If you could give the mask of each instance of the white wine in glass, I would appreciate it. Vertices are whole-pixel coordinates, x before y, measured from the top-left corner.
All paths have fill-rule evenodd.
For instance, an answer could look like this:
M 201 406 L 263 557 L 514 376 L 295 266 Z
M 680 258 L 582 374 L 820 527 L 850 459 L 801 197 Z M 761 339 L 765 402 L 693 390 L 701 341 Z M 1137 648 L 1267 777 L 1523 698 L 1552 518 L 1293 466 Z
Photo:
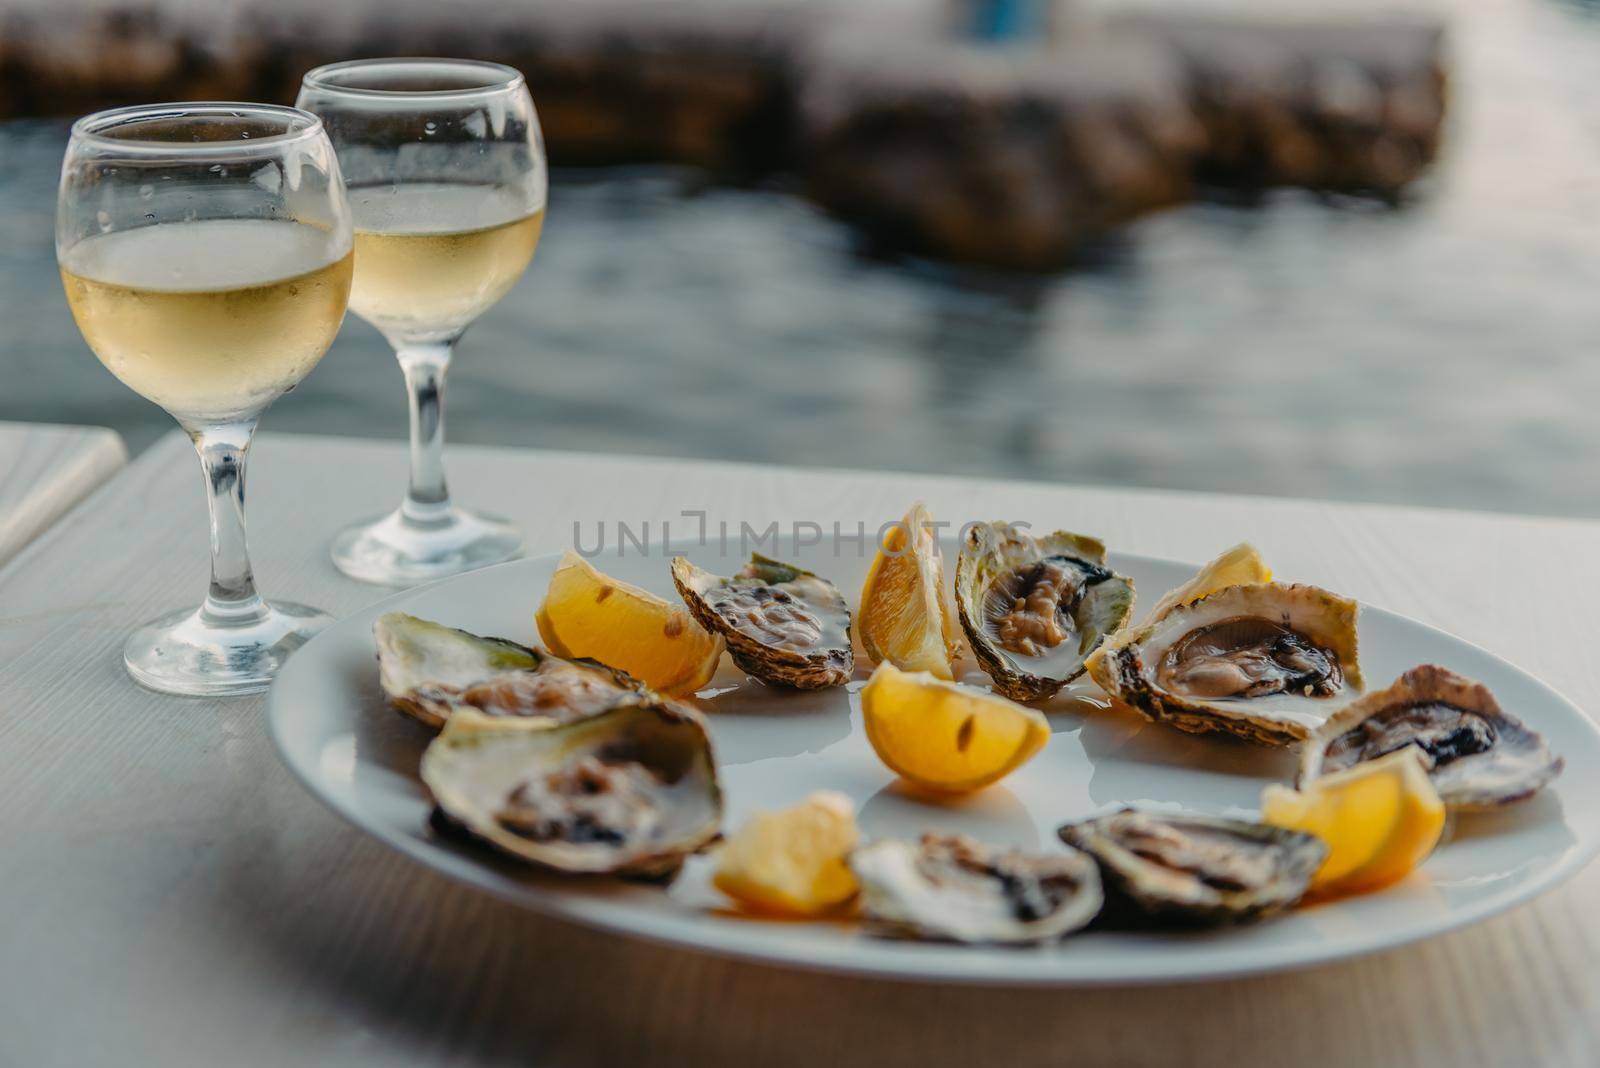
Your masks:
M 63 256 L 61 271 L 68 301 L 87 343 L 110 371 L 134 390 L 174 414 L 207 417 L 259 410 L 300 381 L 319 361 L 342 322 L 354 262 L 350 252 L 329 263 L 326 234 L 308 225 L 260 220 L 207 220 L 137 228 L 84 239 Z
M 443 59 L 383 59 L 338 63 L 311 71 L 304 78 L 297 104 L 324 119 L 350 189 L 357 255 L 350 308 L 381 331 L 393 347 L 407 382 L 411 421 L 410 487 L 398 510 L 341 530 L 330 549 L 335 565 L 353 578 L 395 586 L 427 581 L 509 559 L 521 549 L 522 534 L 505 520 L 456 507 L 449 496 L 443 468 L 443 391 L 455 344 L 475 320 L 510 291 L 532 260 L 542 230 L 547 190 L 546 166 L 537 117 L 520 73 L 498 64 Z
M 162 692 L 217 695 L 265 689 L 288 655 L 332 620 L 313 609 L 259 597 L 244 538 L 244 465 L 262 410 L 302 380 L 326 352 L 343 319 L 353 275 L 353 233 L 337 161 L 317 117 L 294 109 L 249 104 L 201 103 L 152 105 L 104 112 L 76 122 L 64 162 L 57 212 L 57 254 L 69 306 L 91 350 L 120 381 L 171 413 L 196 444 L 210 497 L 211 580 L 201 608 L 174 613 L 135 630 L 124 645 L 124 662 L 135 681 Z
M 404 337 L 459 333 L 512 288 L 532 260 L 542 229 L 543 209 L 528 212 L 517 190 L 496 186 L 420 182 L 394 186 L 353 188 L 350 192 L 356 251 L 360 266 L 351 296 L 351 310 L 387 334 Z

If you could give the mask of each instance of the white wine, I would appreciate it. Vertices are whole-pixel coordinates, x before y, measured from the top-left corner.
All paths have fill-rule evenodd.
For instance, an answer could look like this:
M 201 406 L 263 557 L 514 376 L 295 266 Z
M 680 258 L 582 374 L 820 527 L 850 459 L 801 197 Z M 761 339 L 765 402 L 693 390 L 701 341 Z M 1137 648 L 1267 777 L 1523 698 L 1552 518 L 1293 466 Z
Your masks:
M 358 188 L 349 191 L 355 234 L 356 269 L 349 307 L 395 341 L 445 339 L 461 331 L 510 290 L 532 260 L 542 229 L 543 207 L 530 211 L 518 191 L 504 186 L 439 183 L 407 183 L 398 185 Z
M 330 260 L 328 232 L 300 223 L 232 219 L 160 224 L 91 237 L 69 249 L 60 267 L 68 301 L 82 334 L 101 362 L 129 387 L 179 417 L 222 418 L 255 412 L 298 383 L 319 361 L 336 335 L 344 313 L 352 279 L 352 252 Z

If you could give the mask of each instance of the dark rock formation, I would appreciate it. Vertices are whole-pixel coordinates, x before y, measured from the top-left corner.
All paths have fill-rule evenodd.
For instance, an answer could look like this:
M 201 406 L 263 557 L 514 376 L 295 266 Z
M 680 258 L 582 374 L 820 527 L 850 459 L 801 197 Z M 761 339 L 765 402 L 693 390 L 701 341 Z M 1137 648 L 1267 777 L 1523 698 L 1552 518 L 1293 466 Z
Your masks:
M 44 5 L 0 10 L 0 115 L 71 114 L 119 104 L 162 99 L 247 99 L 292 102 L 305 69 L 339 59 L 389 55 L 461 55 L 510 63 L 524 72 L 539 109 L 551 156 L 564 163 L 667 161 L 717 166 L 742 163 L 748 151 L 770 156 L 788 137 L 787 43 L 806 29 L 790 10 L 699 0 L 660 5 L 629 0 L 542 0 L 519 7 L 502 3 L 256 4 L 233 18 L 201 7 L 165 7 L 157 0 L 128 0 L 127 6 L 90 10 Z
M 929 37 L 891 39 L 878 34 L 839 33 L 819 47 L 801 83 L 801 147 L 798 164 L 808 195 L 836 214 L 864 225 L 890 245 L 941 257 L 1011 267 L 1044 268 L 1067 260 L 1083 237 L 1188 197 L 1193 163 L 1204 148 L 1204 130 L 1190 105 L 1184 71 L 1170 51 L 1132 37 L 1011 50 L 950 43 Z
M 729 0 L 563 0 L 349 3 L 286 0 L 227 11 L 148 0 L 21 0 L 0 10 L 0 116 L 75 113 L 132 101 L 186 98 L 292 100 L 303 70 L 334 59 L 397 54 L 457 54 L 500 60 L 523 69 L 539 108 L 552 161 L 569 164 L 660 160 L 700 165 L 722 173 L 785 169 L 799 172 L 809 197 L 897 249 L 1010 267 L 1043 268 L 1064 262 L 1085 237 L 1186 197 L 1195 179 L 1249 187 L 1290 184 L 1394 194 L 1422 171 L 1437 149 L 1446 89 L 1437 24 L 1405 21 L 1260 24 L 1150 15 L 1057 20 L 1053 41 L 1007 45 L 977 43 L 910 15 L 867 16 L 852 8 Z
M 1191 101 L 1206 131 L 1205 146 L 1196 171 L 1208 181 L 1244 186 L 1297 185 L 1392 195 L 1416 178 L 1437 152 L 1445 105 L 1442 27 L 1436 22 L 1388 18 L 1379 22 L 1299 22 L 1270 24 L 1144 16 L 1115 19 L 1113 27 L 1168 46 L 1187 70 Z

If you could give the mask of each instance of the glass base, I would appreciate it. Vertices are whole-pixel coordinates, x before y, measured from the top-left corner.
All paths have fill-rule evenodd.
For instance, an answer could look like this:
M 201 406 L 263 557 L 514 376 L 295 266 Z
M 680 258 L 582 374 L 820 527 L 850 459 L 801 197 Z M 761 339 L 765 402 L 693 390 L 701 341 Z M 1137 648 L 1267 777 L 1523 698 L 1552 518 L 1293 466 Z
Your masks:
M 348 527 L 335 536 L 331 548 L 332 562 L 345 574 L 360 581 L 391 586 L 411 586 L 509 560 L 520 553 L 524 541 L 521 532 L 506 520 L 450 507 L 437 519 L 421 523 L 403 516 L 400 510 Z
M 264 612 L 238 624 L 222 622 L 199 609 L 177 612 L 146 624 L 131 635 L 124 647 L 124 664 L 134 680 L 146 688 L 165 693 L 200 696 L 248 694 L 265 690 L 290 654 L 333 621 L 330 615 L 302 605 L 281 602 L 264 606 Z

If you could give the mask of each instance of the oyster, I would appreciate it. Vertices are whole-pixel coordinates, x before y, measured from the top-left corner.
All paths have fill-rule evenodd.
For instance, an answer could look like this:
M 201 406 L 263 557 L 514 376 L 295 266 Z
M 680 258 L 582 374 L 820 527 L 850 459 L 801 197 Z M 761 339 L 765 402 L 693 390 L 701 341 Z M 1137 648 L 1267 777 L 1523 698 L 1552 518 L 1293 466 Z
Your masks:
M 753 554 L 750 563 L 731 579 L 702 570 L 683 557 L 674 557 L 671 567 L 675 585 L 697 621 L 708 630 L 724 635 L 729 653 L 740 668 L 766 682 L 807 689 L 841 685 L 851 676 L 854 660 L 848 607 L 833 584 L 800 568 Z
M 1340 705 L 1359 693 L 1362 684 L 1357 655 L 1357 602 L 1315 587 L 1268 582 L 1224 587 L 1188 603 L 1171 603 L 1162 613 L 1117 640 L 1090 664 L 1090 671 L 1103 690 L 1153 719 L 1189 732 L 1224 731 L 1263 745 L 1289 745 L 1305 740 Z
M 710 741 L 699 714 L 676 702 L 663 699 L 616 707 L 579 720 L 553 726 L 536 720 L 486 716 L 469 709 L 457 709 L 423 755 L 420 774 L 446 820 L 471 836 L 532 864 L 571 873 L 613 873 L 655 877 L 675 872 L 685 859 L 718 839 L 723 803 Z
M 971 525 L 962 542 L 956 568 L 956 596 L 959 618 L 975 657 L 1003 695 L 1022 702 L 1047 698 L 1084 671 L 1085 661 L 1108 635 L 1122 627 L 1133 607 L 1133 581 L 1105 567 L 1105 545 L 1092 538 L 1060 531 L 1038 540 L 1017 524 L 998 522 Z
M 465 706 L 493 715 L 530 717 L 561 721 L 589 715 L 624 702 L 642 700 L 643 688 L 627 675 L 591 661 L 571 661 L 503 639 L 482 637 L 400 612 L 390 612 L 374 622 L 381 685 L 392 706 L 434 728 L 442 727 L 454 709 Z
M 1190 924 L 1215 924 L 1256 919 L 1293 905 L 1300 899 L 1328 853 L 1325 843 L 1311 835 L 1248 821 L 1195 815 L 1149 813 L 1129 808 L 1116 813 L 1062 826 L 1058 832 L 1063 841 L 1091 855 L 1100 868 L 1109 909 L 1132 921 Z
M 975 943 L 1023 944 L 1053 941 L 1087 924 L 1098 913 L 1102 902 L 1100 879 L 1093 862 L 1077 851 L 1034 855 L 1013 849 L 995 851 L 967 837 L 925 834 L 918 844 L 902 840 L 882 840 L 855 850 L 848 861 L 861 885 L 861 905 L 866 922 L 878 933 L 890 936 Z
M 1385 690 L 1373 692 L 1335 712 L 1303 749 L 1299 784 L 1414 744 L 1421 749 L 1431 782 L 1446 805 L 1458 809 L 1488 809 L 1527 798 L 1551 781 L 1563 768 L 1563 759 L 1552 754 L 1542 737 L 1502 708 L 1485 686 L 1433 664 L 1410 669 Z

